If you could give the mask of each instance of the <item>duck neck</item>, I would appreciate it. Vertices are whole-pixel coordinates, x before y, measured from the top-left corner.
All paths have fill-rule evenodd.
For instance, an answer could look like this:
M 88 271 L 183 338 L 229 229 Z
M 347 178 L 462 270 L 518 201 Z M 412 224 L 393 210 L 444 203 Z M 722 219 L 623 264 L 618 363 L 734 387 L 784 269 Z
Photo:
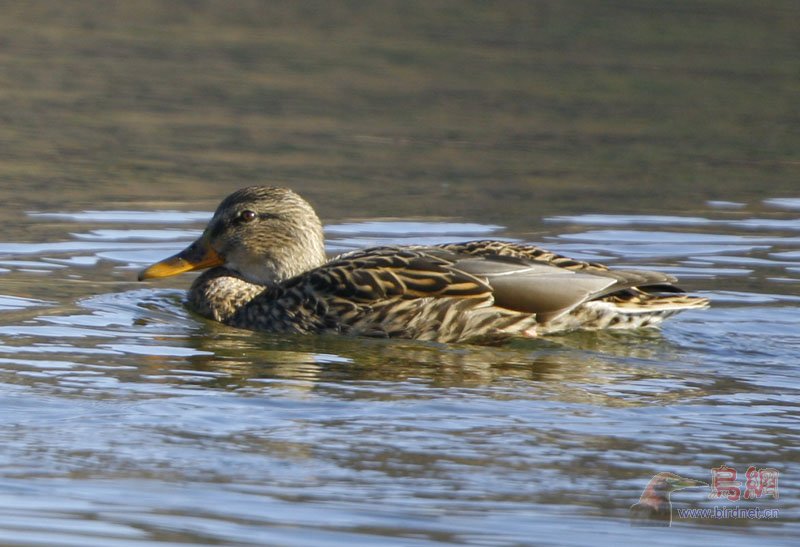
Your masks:
M 287 246 L 265 256 L 260 256 L 257 263 L 250 265 L 245 269 L 239 270 L 248 274 L 243 274 L 243 278 L 256 284 L 268 286 L 276 285 L 323 265 L 327 261 L 322 238 L 317 241 L 313 239 L 296 246 Z
M 224 250 L 225 266 L 233 275 L 249 283 L 264 286 L 276 285 L 322 265 L 327 261 L 322 230 L 317 219 L 312 227 L 305 226 L 297 229 L 294 233 L 272 234 L 269 246 L 261 245 L 256 242 L 252 246 Z
M 314 228 L 300 231 L 293 242 L 284 246 L 277 257 L 273 281 L 279 283 L 313 269 L 322 265 L 327 261 L 324 244 L 324 238 L 319 220 L 316 220 Z

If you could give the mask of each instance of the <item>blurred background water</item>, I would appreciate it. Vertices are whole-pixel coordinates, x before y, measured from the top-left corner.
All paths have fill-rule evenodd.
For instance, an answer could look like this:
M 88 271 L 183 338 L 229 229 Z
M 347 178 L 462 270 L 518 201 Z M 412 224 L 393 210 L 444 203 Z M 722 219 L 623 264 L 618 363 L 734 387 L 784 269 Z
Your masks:
M 0 545 L 147 545 L 168 544 L 347 545 L 704 544 L 794 544 L 799 528 L 800 352 L 800 6 L 791 1 L 502 1 L 258 2 L 7 2 L 0 13 L 0 405 Z M 675 273 L 692 292 L 713 298 L 711 310 L 682 314 L 659 331 L 573 334 L 491 348 L 372 340 L 264 335 L 228 328 L 193 317 L 181 304 L 191 276 L 146 284 L 135 283 L 136 270 L 179 249 L 199 233 L 219 199 L 236 188 L 257 182 L 290 186 L 312 201 L 324 220 L 330 253 L 381 243 L 441 242 L 491 237 L 533 242 L 579 258 Z M 708 488 L 674 493 L 676 507 L 756 507 L 779 510 L 778 519 L 677 519 L 669 530 L 630 528 L 627 514 L 652 475 L 666 470 L 710 483 L 712 468 L 725 464 L 738 469 L 773 467 L 780 472 L 780 496 L 737 502 L 708 499 Z

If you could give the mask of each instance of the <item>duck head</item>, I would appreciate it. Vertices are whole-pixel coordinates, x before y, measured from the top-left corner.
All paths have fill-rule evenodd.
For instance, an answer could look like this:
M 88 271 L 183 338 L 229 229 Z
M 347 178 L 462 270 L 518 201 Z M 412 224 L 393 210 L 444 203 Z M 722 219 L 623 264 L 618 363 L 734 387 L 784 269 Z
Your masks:
M 289 189 L 273 187 L 254 186 L 241 189 L 226 197 L 217 208 L 211 220 L 201 236 L 184 250 L 150 266 L 139 273 L 139 280 L 166 277 L 189 271 L 220 266 L 234 272 L 249 282 L 262 285 L 277 283 L 325 263 L 324 241 L 321 223 L 312 207 L 301 197 Z

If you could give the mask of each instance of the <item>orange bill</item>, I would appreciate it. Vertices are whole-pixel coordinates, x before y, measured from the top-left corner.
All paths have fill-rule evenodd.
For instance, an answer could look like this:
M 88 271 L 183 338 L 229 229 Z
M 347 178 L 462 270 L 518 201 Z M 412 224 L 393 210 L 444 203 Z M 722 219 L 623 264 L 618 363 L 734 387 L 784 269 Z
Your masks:
M 142 281 L 147 279 L 168 277 L 189 271 L 204 269 L 224 264 L 224 261 L 217 252 L 208 245 L 203 237 L 182 251 L 170 257 L 156 263 L 141 271 L 138 276 L 138 280 Z

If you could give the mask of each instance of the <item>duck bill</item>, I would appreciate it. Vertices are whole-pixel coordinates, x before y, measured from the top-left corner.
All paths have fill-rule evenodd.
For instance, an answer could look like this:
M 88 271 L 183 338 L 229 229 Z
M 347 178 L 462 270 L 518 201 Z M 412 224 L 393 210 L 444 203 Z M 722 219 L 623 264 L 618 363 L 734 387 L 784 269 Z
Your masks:
M 155 278 L 162 278 L 172 276 L 189 271 L 204 269 L 224 264 L 222 257 L 210 246 L 205 238 L 200 238 L 184 250 L 152 265 L 141 271 L 138 275 L 139 281 Z
M 668 481 L 672 489 L 676 490 L 693 487 L 704 486 L 708 486 L 708 483 L 687 478 L 681 477 L 679 478 Z

